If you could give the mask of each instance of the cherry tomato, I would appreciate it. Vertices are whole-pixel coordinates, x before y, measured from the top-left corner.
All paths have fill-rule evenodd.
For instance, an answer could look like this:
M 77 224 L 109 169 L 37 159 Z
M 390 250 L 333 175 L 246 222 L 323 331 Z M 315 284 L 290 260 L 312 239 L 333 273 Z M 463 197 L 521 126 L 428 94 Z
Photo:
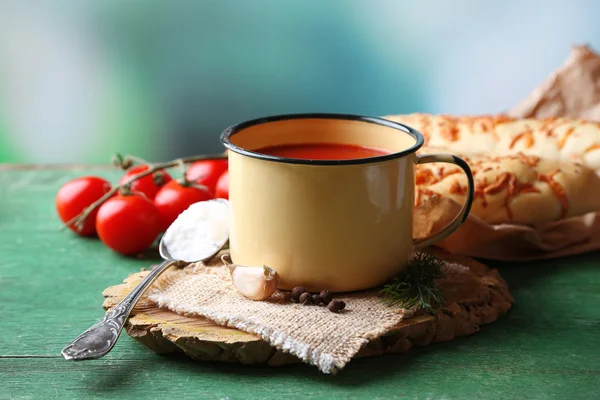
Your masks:
M 160 231 L 160 214 L 154 203 L 139 193 L 129 195 L 118 195 L 108 200 L 99 208 L 96 223 L 96 229 L 101 240 L 105 245 L 116 252 L 126 255 L 135 255 L 149 248 L 157 237 Z
M 221 198 L 228 199 L 229 197 L 229 186 L 228 171 L 225 171 L 220 177 L 217 183 L 215 193 L 215 198 Z
M 154 202 L 160 213 L 162 224 L 162 230 L 165 231 L 172 224 L 179 214 L 186 210 L 189 206 L 197 202 L 204 201 L 212 199 L 212 194 L 209 190 L 202 187 L 186 186 L 181 184 L 177 180 L 173 180 L 162 187 L 156 196 Z
M 148 197 L 148 199 L 153 200 L 162 186 L 172 180 L 171 176 L 165 170 L 159 170 L 152 174 L 143 177 L 131 183 L 131 193 L 141 193 Z M 119 184 L 122 184 L 130 178 L 148 169 L 148 165 L 138 165 L 128 170 L 123 177 L 119 180 Z
M 111 189 L 111 184 L 107 181 L 101 178 L 92 176 L 87 176 L 78 178 L 67 183 L 60 188 L 56 196 L 55 203 L 59 218 L 65 223 L 80 214 L 83 210 L 101 197 Z M 80 231 L 72 223 L 68 228 L 82 236 L 93 236 L 97 233 L 95 227 L 98 210 L 96 208 L 87 218 Z
M 201 184 L 209 188 L 212 193 L 214 193 L 217 182 L 222 173 L 227 170 L 228 162 L 226 159 L 217 159 L 215 160 L 204 160 L 193 163 L 189 168 L 186 175 L 188 180 Z

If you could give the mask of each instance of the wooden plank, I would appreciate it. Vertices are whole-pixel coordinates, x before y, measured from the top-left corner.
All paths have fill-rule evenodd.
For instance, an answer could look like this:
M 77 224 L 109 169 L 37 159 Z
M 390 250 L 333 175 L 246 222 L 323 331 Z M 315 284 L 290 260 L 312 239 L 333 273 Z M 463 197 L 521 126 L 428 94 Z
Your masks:
M 53 198 L 61 184 L 83 174 L 98 174 L 115 181 L 119 173 L 105 170 L 49 170 L 3 171 L 0 177 L 0 399 L 157 398 L 220 398 L 239 399 L 282 398 L 329 399 L 333 398 L 406 399 L 436 398 L 459 399 L 467 398 L 532 399 L 540 398 L 585 399 L 597 398 L 600 373 L 600 255 L 596 254 L 524 264 L 490 263 L 500 269 L 516 300 L 514 308 L 504 317 L 472 336 L 416 349 L 400 357 L 394 355 L 356 359 L 337 376 L 323 376 L 313 367 L 294 365 L 276 369 L 258 365 L 249 366 L 218 363 L 200 363 L 176 356 L 158 356 L 124 334 L 112 353 L 100 360 L 78 363 L 68 362 L 59 357 L 60 348 L 102 316 L 102 289 L 120 283 L 124 277 L 158 260 L 153 258 L 129 259 L 113 254 L 97 241 L 81 239 L 70 233 L 57 231 L 60 223 L 55 215 Z M 56 358 L 13 358 L 35 355 Z

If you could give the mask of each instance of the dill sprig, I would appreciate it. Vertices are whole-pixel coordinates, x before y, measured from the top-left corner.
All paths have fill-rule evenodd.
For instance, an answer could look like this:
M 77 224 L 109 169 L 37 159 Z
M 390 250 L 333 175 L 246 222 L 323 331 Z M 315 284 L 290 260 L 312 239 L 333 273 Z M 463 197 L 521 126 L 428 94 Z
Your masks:
M 446 277 L 441 269 L 445 263 L 438 257 L 429 253 L 422 252 L 416 254 L 403 271 L 382 288 L 380 292 L 385 302 L 392 305 L 415 310 L 421 309 L 431 314 L 435 314 L 434 306 L 438 305 L 443 305 L 443 293 L 435 286 L 435 280 Z

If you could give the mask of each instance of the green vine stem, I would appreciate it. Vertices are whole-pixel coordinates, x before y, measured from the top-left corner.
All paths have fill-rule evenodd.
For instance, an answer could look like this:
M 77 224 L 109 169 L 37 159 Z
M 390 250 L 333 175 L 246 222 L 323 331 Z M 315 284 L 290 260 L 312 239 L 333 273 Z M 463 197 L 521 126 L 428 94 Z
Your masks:
M 184 182 L 187 182 L 187 169 L 185 164 L 182 159 L 179 159 L 177 160 L 179 169 L 181 174 L 181 176 Z
M 177 160 L 181 176 L 177 181 L 181 186 L 186 187 L 192 187 L 197 189 L 204 190 L 210 192 L 209 188 L 207 186 L 191 181 L 187 177 L 187 164 L 181 159 Z
M 132 165 L 138 164 L 139 165 L 147 165 L 151 167 L 152 167 L 152 163 L 149 162 L 136 156 L 131 155 L 127 155 L 124 157 L 125 163 L 128 163 Z
M 112 156 L 112 164 L 117 167 L 123 170 L 127 170 L 137 164 L 140 165 L 146 165 L 150 166 L 152 164 L 141 158 L 131 155 L 122 156 L 119 152 Z
M 88 206 L 79 214 L 64 224 L 60 229 L 64 229 L 72 225 L 78 230 L 82 228 L 85 221 L 92 212 L 122 188 L 143 177 L 154 173 L 157 171 L 198 161 L 207 160 L 227 159 L 227 154 L 223 153 L 218 154 L 203 155 L 180 158 L 162 163 L 148 164 L 148 169 L 145 170 L 133 176 L 132 176 L 121 184 L 114 186 L 100 198 Z M 123 157 L 117 156 L 115 157 L 126 163 L 127 161 L 132 162 L 137 157 L 127 156 Z

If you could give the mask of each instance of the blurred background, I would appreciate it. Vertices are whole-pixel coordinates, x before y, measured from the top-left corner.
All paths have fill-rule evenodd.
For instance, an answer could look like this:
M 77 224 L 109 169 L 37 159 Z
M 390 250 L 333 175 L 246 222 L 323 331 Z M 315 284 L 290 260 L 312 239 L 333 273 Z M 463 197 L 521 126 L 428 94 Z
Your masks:
M 114 152 L 131 153 L 153 161 L 220 151 L 219 134 L 226 126 L 251 118 L 280 113 L 311 112 L 338 112 L 377 115 L 416 112 L 473 114 L 500 112 L 514 105 L 563 62 L 573 44 L 587 44 L 600 49 L 600 2 L 593 0 L 570 1 L 390 0 L 144 0 L 86 0 L 34 2 L 0 0 L 0 162 L 57 163 L 85 162 L 106 163 Z

